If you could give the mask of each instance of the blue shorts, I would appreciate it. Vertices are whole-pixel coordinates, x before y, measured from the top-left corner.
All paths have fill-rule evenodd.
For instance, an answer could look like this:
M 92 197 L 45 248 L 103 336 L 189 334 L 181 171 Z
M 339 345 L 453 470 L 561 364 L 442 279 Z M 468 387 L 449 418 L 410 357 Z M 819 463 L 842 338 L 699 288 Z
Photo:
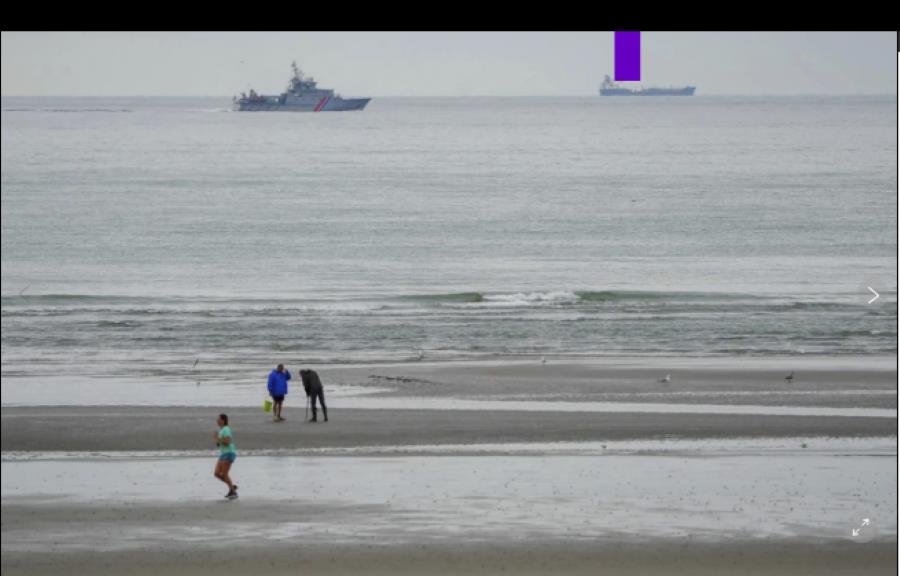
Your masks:
M 232 452 L 219 453 L 218 461 L 226 461 L 232 463 L 236 460 L 236 453 Z

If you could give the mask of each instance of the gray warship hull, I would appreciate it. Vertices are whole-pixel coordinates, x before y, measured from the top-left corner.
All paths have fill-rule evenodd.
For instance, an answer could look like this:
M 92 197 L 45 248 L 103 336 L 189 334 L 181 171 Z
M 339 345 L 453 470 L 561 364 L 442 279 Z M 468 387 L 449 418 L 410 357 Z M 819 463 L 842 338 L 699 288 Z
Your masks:
M 363 110 L 371 99 L 369 98 L 343 99 L 323 97 L 323 98 L 286 102 L 281 102 L 279 97 L 264 97 L 260 100 L 238 100 L 234 105 L 233 110 L 238 111 L 264 112 L 273 111 L 302 112 L 318 112 Z
M 363 110 L 371 98 L 361 98 L 345 99 L 331 89 L 318 88 L 317 83 L 310 77 L 304 77 L 294 61 L 292 65 L 293 74 L 285 92 L 277 96 L 271 95 L 260 95 L 251 89 L 249 95 L 243 93 L 240 98 L 234 97 L 233 102 L 233 111 L 263 112 L 274 111 L 301 112 L 318 112 Z

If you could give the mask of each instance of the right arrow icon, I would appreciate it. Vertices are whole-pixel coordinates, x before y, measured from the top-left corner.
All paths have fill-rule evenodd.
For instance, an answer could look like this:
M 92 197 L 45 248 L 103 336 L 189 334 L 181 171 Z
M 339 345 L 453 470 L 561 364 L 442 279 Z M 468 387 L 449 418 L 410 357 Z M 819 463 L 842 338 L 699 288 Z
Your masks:
M 867 286 L 868 290 L 873 294 L 874 294 L 874 297 L 869 300 L 867 304 L 870 304 L 877 300 L 880 296 L 871 286 Z

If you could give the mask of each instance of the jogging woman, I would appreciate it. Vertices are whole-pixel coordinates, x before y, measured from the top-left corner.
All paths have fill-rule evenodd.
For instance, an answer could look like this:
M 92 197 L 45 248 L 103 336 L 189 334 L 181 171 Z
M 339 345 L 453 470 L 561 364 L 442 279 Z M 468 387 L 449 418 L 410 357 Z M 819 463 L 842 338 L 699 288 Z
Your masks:
M 233 483 L 229 475 L 230 469 L 236 458 L 236 447 L 233 441 L 232 433 L 228 425 L 229 420 L 227 415 L 223 413 L 219 415 L 217 422 L 219 429 L 214 435 L 219 451 L 219 455 L 215 469 L 214 476 L 228 485 L 229 490 L 225 497 L 231 500 L 238 498 L 237 490 L 238 486 Z

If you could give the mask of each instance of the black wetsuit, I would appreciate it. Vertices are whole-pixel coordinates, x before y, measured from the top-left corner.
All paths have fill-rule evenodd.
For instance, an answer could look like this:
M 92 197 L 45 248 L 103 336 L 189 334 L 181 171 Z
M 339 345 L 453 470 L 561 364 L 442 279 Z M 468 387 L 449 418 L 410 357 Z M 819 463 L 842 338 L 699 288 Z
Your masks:
M 311 421 L 317 422 L 317 413 L 316 398 L 321 405 L 325 422 L 328 422 L 327 409 L 325 402 L 323 387 L 318 375 L 315 371 L 308 369 L 300 370 L 301 379 L 307 395 L 311 403 L 313 415 Z

